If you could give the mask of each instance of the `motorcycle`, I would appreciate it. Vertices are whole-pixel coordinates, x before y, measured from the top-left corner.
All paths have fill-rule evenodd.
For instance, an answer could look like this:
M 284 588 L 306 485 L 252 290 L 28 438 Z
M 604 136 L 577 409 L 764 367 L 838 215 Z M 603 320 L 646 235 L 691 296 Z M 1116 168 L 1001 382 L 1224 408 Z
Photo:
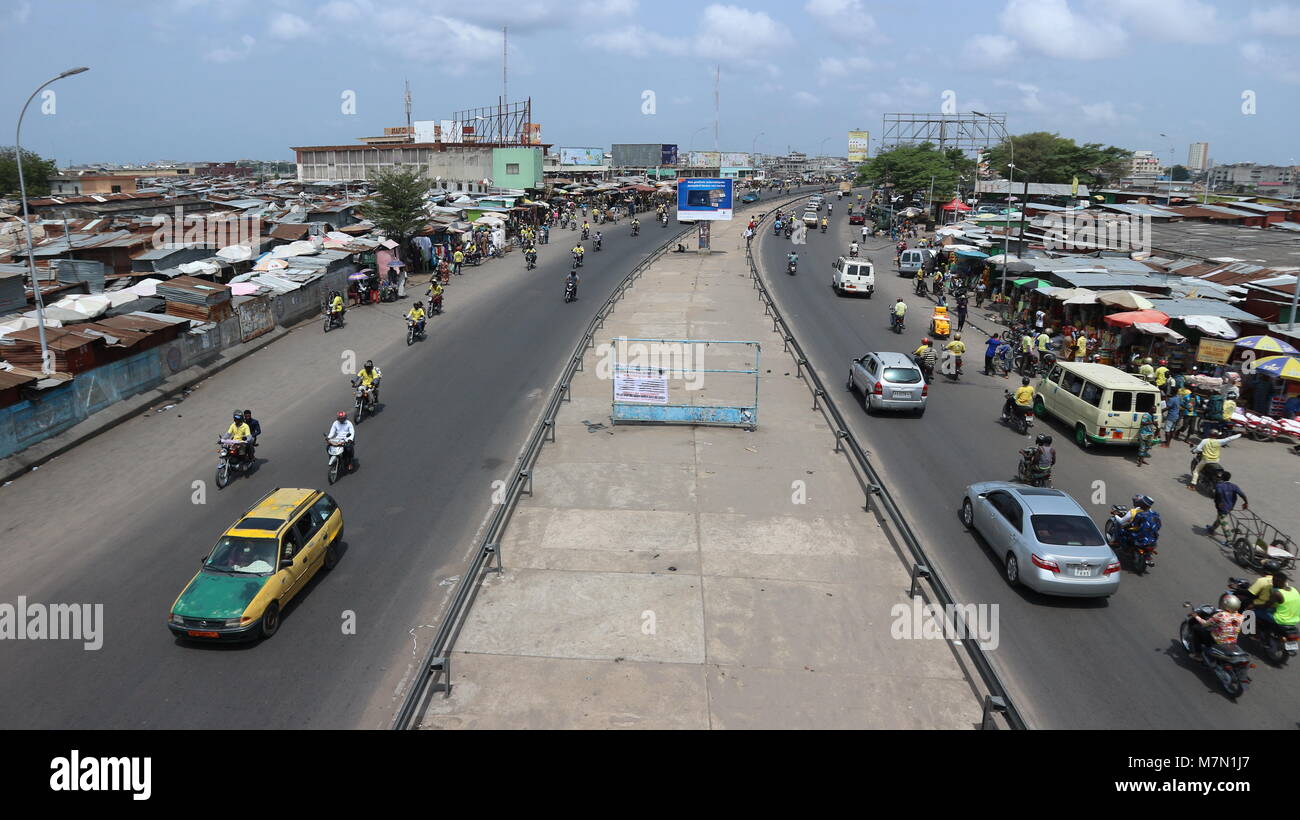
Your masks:
M 386 280 L 380 284 L 379 290 L 381 302 L 391 302 L 396 301 L 398 290 L 396 286 Z
M 566 282 L 564 292 L 564 302 L 568 303 L 576 300 L 576 284 L 572 282 Z
M 423 339 L 427 336 L 422 322 L 417 321 L 407 318 L 407 327 L 406 342 L 408 346 L 418 339 Z
M 525 254 L 526 262 L 526 270 L 533 270 L 536 266 L 536 254 Z
M 1213 494 L 1215 486 L 1220 482 L 1224 470 L 1219 462 L 1209 462 L 1201 470 L 1198 477 L 1196 489 L 1202 494 Z M 1193 473 L 1202 457 L 1198 454 L 1193 456 L 1189 468 Z
M 1136 542 L 1134 531 L 1120 525 L 1120 519 L 1129 512 L 1130 507 L 1123 505 L 1112 505 L 1110 516 L 1105 526 L 1105 536 L 1108 544 L 1118 552 L 1128 553 L 1134 574 L 1143 575 L 1153 563 L 1150 556 L 1156 554 L 1157 543 L 1141 544 Z
M 594 243 L 594 250 L 598 252 L 602 249 L 602 241 L 598 239 Z
M 891 328 L 895 333 L 900 334 L 904 332 L 904 317 L 899 315 L 891 310 L 890 315 Z
M 344 462 L 346 450 L 346 442 L 342 439 L 329 439 L 328 434 L 324 434 L 327 441 L 326 449 L 328 470 L 327 475 L 328 483 L 332 485 L 337 481 L 341 471 L 347 473 L 348 469 Z
M 440 295 L 430 297 L 430 315 L 440 315 L 443 311 L 443 306 L 444 294 L 438 294 Z
M 784 227 L 783 232 L 785 238 L 790 238 L 792 234 L 793 230 L 791 225 L 788 224 Z
M 589 228 L 583 228 L 582 233 L 582 238 L 584 241 L 589 239 Z
M 332 328 L 336 327 L 340 328 L 344 326 L 344 318 L 345 310 L 332 311 L 327 307 L 324 312 L 324 332 L 328 333 Z
M 1243 694 L 1251 681 L 1249 670 L 1254 666 L 1249 657 L 1236 643 L 1224 644 L 1211 644 L 1203 650 L 1200 663 L 1212 671 L 1227 695 L 1234 700 Z M 1207 620 L 1218 611 L 1214 605 L 1201 606 L 1187 615 L 1179 629 L 1179 641 L 1189 656 L 1195 652 L 1197 645 L 1193 631 L 1201 627 L 1193 619 L 1194 615 Z
M 858 254 L 858 250 L 854 247 L 850 247 L 848 256 L 851 258 L 857 258 Z
M 365 413 L 374 414 L 375 410 L 373 387 L 368 387 L 358 382 L 354 382 L 355 390 L 355 404 L 354 423 L 360 423 Z
M 216 482 L 218 489 L 222 489 L 229 484 L 233 473 L 243 471 L 247 473 L 252 468 L 252 458 L 246 442 L 219 435 L 218 439 L 219 449 L 219 459 L 216 471 Z
M 823 224 L 820 225 L 820 232 L 824 234 L 826 233 L 827 229 L 827 225 L 823 223 Z
M 583 266 L 583 258 L 584 254 L 573 253 L 574 265 L 579 268 Z
M 1028 447 L 1020 450 L 1020 460 L 1017 466 L 1016 481 L 1034 487 L 1052 487 L 1050 470 L 1043 472 L 1034 465 L 1038 455 L 1038 447 Z
M 941 372 L 951 380 L 955 381 L 959 379 L 963 371 L 963 358 L 946 350 L 943 355 L 943 360 L 941 364 Z
M 1300 653 L 1300 627 L 1293 625 L 1264 624 L 1252 615 L 1247 615 L 1257 627 L 1249 633 L 1243 629 L 1242 635 L 1254 642 L 1265 658 L 1274 666 L 1284 666 L 1290 659 Z M 1244 606 L 1254 598 L 1249 591 L 1250 581 L 1242 578 L 1229 578 L 1227 588 L 1219 600 L 1222 606 L 1222 597 L 1230 594 L 1237 596 Z
M 924 279 L 916 279 L 914 290 L 915 295 L 923 297 L 927 295 L 928 290 Z
M 635 225 L 632 227 L 631 236 L 635 237 L 639 236 L 640 229 L 639 225 Z
M 787 264 L 787 273 L 790 275 L 795 275 L 797 271 L 797 262 L 790 260 Z
M 1003 421 L 1023 435 L 1027 435 L 1034 425 L 1034 412 L 1032 407 L 1022 408 L 1017 405 L 1014 412 L 1009 412 L 1004 404 L 1002 416 Z M 1014 403 L 1011 391 L 1004 390 L 1004 397 Z

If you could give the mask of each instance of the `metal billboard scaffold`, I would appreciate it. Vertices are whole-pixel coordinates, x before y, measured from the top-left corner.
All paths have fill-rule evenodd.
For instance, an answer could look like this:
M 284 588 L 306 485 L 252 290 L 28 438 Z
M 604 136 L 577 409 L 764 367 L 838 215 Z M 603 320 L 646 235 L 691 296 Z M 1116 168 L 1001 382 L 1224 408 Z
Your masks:
M 1002 142 L 1005 131 L 1006 113 L 992 113 L 983 116 L 968 112 L 955 114 L 921 113 L 887 113 L 883 115 L 883 129 L 881 139 L 881 150 L 904 145 L 931 142 L 940 150 L 955 148 L 965 151 L 972 151 L 989 148 Z
M 473 108 L 455 112 L 452 119 L 458 124 L 465 142 L 496 145 L 521 145 L 530 144 L 530 127 L 533 123 L 531 111 L 531 97 L 523 101 L 506 103 L 499 101 L 497 105 Z
M 612 395 L 611 419 L 615 424 L 631 423 L 685 424 L 742 427 L 752 431 L 757 425 L 760 343 L 756 341 L 733 341 L 686 339 L 638 339 L 620 338 L 612 350 L 615 360 L 611 367 Z M 681 401 L 683 390 L 699 389 L 689 384 L 705 374 L 729 374 L 753 377 L 752 401 L 737 403 L 685 403 Z M 714 345 L 746 346 L 752 349 L 752 367 L 724 368 L 706 368 L 691 364 L 702 360 L 702 351 Z M 628 364 L 624 359 L 629 345 L 650 346 L 657 351 L 669 351 L 658 365 Z

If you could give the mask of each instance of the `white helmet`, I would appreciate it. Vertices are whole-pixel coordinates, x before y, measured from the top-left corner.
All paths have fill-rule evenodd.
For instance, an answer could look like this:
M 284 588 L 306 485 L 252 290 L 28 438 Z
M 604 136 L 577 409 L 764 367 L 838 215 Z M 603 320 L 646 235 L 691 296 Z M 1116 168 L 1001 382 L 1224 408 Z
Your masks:
M 1241 607 L 1241 600 L 1235 595 L 1230 594 L 1223 597 L 1221 601 L 1221 605 L 1222 609 L 1228 612 L 1238 612 Z

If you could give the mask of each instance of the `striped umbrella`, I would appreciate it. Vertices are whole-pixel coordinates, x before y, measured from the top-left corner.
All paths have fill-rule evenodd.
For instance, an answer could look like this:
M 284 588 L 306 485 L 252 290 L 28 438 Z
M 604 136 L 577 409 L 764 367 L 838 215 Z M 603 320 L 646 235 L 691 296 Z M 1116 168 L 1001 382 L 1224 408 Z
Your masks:
M 1254 335 L 1240 338 L 1234 342 L 1235 346 L 1259 351 L 1283 354 L 1300 355 L 1300 351 L 1288 343 L 1276 338 L 1265 335 Z
M 1300 381 L 1300 358 L 1289 355 L 1277 355 L 1259 359 L 1254 362 L 1254 372 L 1260 372 L 1287 379 Z

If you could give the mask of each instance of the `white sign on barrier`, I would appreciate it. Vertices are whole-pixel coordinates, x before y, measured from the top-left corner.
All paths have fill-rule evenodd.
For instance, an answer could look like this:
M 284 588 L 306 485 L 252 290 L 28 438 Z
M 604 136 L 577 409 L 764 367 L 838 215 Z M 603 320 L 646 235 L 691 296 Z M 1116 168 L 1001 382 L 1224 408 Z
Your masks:
M 615 373 L 613 401 L 658 404 L 668 404 L 668 381 L 666 377 L 641 375 L 624 373 Z

